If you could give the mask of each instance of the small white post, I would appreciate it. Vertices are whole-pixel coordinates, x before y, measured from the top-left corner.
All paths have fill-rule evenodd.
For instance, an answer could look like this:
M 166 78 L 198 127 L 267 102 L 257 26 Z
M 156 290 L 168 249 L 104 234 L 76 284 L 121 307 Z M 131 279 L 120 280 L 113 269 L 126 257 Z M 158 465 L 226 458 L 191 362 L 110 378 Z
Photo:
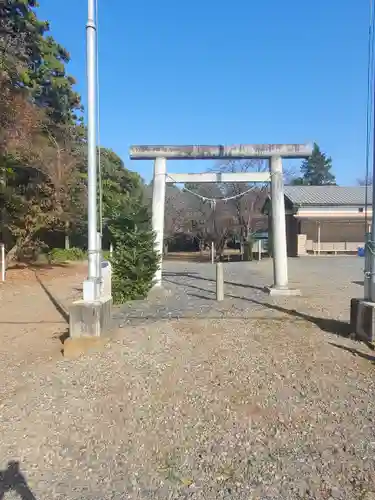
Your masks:
M 113 243 L 110 243 L 109 253 L 110 257 L 111 259 L 113 255 Z
M 211 244 L 211 263 L 214 264 L 215 258 L 215 246 L 213 241 Z
M 223 301 L 224 299 L 224 283 L 223 270 L 223 266 L 221 262 L 216 263 L 216 297 L 217 301 Z
M 285 210 L 284 189 L 282 165 L 282 160 L 280 156 L 272 156 L 270 161 L 271 165 L 271 196 L 272 218 L 273 240 L 273 256 L 274 278 L 274 289 L 288 289 L 288 276 L 287 255 L 286 232 Z
M 262 257 L 262 240 L 259 239 L 258 242 L 258 261 L 261 261 Z
M 160 260 L 158 269 L 155 274 L 154 283 L 155 286 L 161 286 L 162 282 L 162 264 L 163 250 L 164 228 L 164 217 L 165 197 L 166 175 L 166 158 L 156 158 L 154 164 L 153 192 L 152 209 L 152 228 L 155 234 L 155 250 L 159 256 Z
M 320 221 L 318 221 L 317 224 L 317 241 L 318 251 L 318 255 L 320 255 L 321 251 L 321 230 Z
M 5 245 L 2 243 L 0 243 L 1 261 L 1 281 L 4 282 L 5 282 Z

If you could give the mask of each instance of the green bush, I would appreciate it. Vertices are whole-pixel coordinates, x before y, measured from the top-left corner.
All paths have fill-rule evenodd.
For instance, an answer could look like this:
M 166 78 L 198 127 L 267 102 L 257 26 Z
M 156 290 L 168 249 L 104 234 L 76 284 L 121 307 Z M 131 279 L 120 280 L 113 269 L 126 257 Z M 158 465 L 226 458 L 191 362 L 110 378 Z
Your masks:
M 48 258 L 50 262 L 58 263 L 70 261 L 79 261 L 87 259 L 87 252 L 79 248 L 73 247 L 69 249 L 64 249 L 56 248 L 52 249 L 48 254 Z M 110 260 L 110 254 L 109 250 L 102 250 L 102 260 Z
M 110 251 L 108 250 L 103 250 L 102 253 L 102 259 L 108 261 L 110 260 Z
M 85 251 L 79 248 L 71 247 L 73 248 L 67 249 L 54 248 L 50 251 L 48 255 L 49 259 L 52 263 L 61 263 L 69 261 L 81 261 L 86 259 L 87 255 Z
M 132 209 L 129 215 L 120 215 L 111 223 L 109 228 L 115 245 L 115 251 L 111 260 L 113 269 L 112 282 L 112 289 L 113 299 L 115 304 L 121 304 L 127 301 L 132 300 L 140 299 L 145 297 L 153 285 L 153 279 L 158 266 L 158 257 L 154 250 L 154 235 L 150 227 L 150 217 L 149 219 L 147 208 L 138 202 Z

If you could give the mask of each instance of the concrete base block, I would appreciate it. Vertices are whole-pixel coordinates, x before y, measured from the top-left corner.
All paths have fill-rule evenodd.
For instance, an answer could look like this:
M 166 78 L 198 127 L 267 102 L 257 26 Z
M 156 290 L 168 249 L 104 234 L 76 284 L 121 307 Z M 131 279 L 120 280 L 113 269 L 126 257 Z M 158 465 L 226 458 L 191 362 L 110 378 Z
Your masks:
M 63 348 L 63 352 L 64 358 L 71 359 L 76 359 L 84 355 L 91 354 L 100 351 L 104 348 L 108 341 L 108 339 L 101 337 L 79 337 L 77 338 L 68 338 L 64 343 Z
M 90 302 L 82 300 L 74 302 L 70 308 L 69 313 L 69 333 L 71 338 L 98 337 L 109 333 L 111 328 L 112 304 L 112 298 L 103 298 L 98 300 Z
M 371 343 L 375 342 L 375 303 L 362 299 L 352 298 L 350 306 L 350 322 L 353 334 L 354 334 L 356 339 Z
M 284 297 L 293 296 L 300 296 L 302 295 L 300 290 L 299 289 L 287 288 L 282 288 L 271 286 L 267 286 L 269 287 L 265 287 L 265 292 L 269 294 L 271 296 L 286 296 Z

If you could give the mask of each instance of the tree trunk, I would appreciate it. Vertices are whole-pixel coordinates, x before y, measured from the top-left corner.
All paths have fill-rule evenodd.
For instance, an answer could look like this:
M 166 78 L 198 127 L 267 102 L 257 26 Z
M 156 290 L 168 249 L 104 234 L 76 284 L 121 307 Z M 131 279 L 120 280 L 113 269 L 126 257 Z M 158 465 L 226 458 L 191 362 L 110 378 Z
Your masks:
M 217 244 L 215 250 L 216 250 L 216 254 L 219 258 L 220 262 L 222 260 L 223 256 L 224 249 L 225 245 L 225 240 L 223 243 L 222 241 Z
M 203 240 L 199 240 L 199 250 L 201 255 L 203 254 L 204 250 L 204 244 Z
M 34 232 L 23 239 L 18 239 L 15 244 L 6 255 L 6 268 L 8 267 L 10 263 L 14 262 L 16 260 L 17 254 L 22 247 L 26 244 L 31 241 L 34 235 Z
M 211 243 L 210 254 L 211 262 L 214 263 L 215 261 L 215 247 L 214 242 Z
M 5 259 L 6 264 L 6 268 L 13 262 L 16 260 L 17 254 L 22 246 L 22 245 L 26 240 L 25 241 L 21 243 L 19 240 L 9 251 L 6 256 L 6 261 Z
M 19 245 L 15 244 L 6 255 L 5 263 L 6 267 L 7 268 L 15 259 L 17 253 L 19 249 Z

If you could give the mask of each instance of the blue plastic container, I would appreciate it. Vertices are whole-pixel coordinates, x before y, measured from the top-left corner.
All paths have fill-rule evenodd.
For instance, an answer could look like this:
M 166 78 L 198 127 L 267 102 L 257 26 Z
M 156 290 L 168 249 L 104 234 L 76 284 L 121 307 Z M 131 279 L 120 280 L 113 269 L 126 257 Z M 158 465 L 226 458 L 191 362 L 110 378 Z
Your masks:
M 365 249 L 362 247 L 358 247 L 357 252 L 357 256 L 361 257 L 365 257 Z

